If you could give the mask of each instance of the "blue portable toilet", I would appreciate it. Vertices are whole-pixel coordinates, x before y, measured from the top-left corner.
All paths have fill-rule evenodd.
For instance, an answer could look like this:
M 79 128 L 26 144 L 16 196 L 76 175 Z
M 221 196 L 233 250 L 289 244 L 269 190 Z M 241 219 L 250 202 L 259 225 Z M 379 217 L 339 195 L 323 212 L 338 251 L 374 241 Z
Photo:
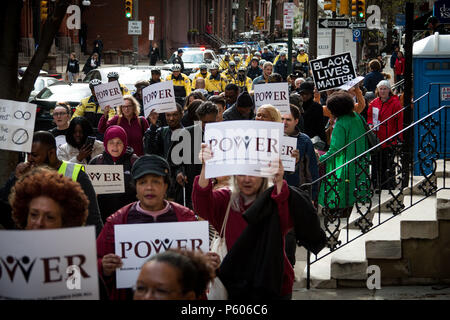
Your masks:
M 436 32 L 435 34 L 420 40 L 413 44 L 414 99 L 417 99 L 426 93 L 430 91 L 429 96 L 422 99 L 414 105 L 414 121 L 421 119 L 444 105 L 450 105 L 450 35 L 440 35 Z M 414 159 L 415 163 L 414 168 L 414 175 L 422 175 L 432 173 L 432 168 L 424 169 L 423 160 L 432 158 L 429 152 L 424 153 L 420 150 L 426 142 L 430 143 L 431 148 L 436 150 L 438 158 L 443 158 L 445 153 L 450 154 L 450 136 L 447 132 L 447 146 L 443 150 L 443 129 L 445 125 L 445 117 L 437 115 L 432 117 L 441 123 L 432 130 L 428 130 L 422 125 L 416 126 L 414 132 L 414 142 L 415 146 Z M 447 117 L 447 128 L 450 128 L 450 117 Z M 422 170 L 420 170 L 419 161 L 421 158 Z

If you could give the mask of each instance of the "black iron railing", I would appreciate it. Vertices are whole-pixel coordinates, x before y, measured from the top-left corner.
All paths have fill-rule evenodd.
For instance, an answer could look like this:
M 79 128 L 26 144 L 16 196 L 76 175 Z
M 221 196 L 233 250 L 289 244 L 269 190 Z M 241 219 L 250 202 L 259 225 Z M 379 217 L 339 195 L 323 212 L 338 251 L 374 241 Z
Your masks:
M 308 251 L 307 268 L 307 289 L 310 285 L 310 269 L 311 265 L 384 223 L 442 189 L 448 189 L 446 181 L 446 160 L 450 160 L 450 145 L 447 141 L 450 131 L 448 127 L 449 115 L 449 106 L 442 104 L 441 87 L 449 84 L 438 84 L 434 83 L 429 85 L 429 91 L 413 102 L 411 104 L 417 120 L 402 129 L 402 112 L 412 112 L 411 106 L 407 105 L 385 120 L 380 123 L 364 134 L 348 143 L 321 162 L 327 169 L 326 174 L 310 184 L 303 184 L 304 188 L 317 183 L 320 187 L 320 200 L 324 229 L 327 235 L 327 248 L 311 259 Z M 367 135 L 382 130 L 386 130 L 383 140 L 369 149 Z M 439 161 L 442 161 L 443 171 L 443 184 L 437 185 L 437 169 Z M 382 208 L 381 190 L 387 193 L 388 197 Z M 390 218 L 382 221 L 381 212 L 393 214 Z M 361 231 L 355 236 L 350 236 L 350 228 Z M 420 191 L 420 196 L 413 199 L 413 188 Z M 433 111 L 431 105 L 439 107 Z M 437 96 L 437 102 L 432 102 Z M 410 199 L 404 199 L 409 195 Z

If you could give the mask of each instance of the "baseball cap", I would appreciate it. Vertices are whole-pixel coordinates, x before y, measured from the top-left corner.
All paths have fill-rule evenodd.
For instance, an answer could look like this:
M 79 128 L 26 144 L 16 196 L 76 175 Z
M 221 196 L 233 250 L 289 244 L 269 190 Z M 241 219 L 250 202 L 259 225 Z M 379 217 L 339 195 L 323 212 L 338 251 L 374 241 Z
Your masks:
M 170 175 L 170 168 L 168 162 L 163 158 L 159 156 L 155 155 L 145 155 L 139 158 L 133 165 L 131 171 L 132 179 L 136 180 L 148 174 L 154 174 L 160 176 L 166 176 Z

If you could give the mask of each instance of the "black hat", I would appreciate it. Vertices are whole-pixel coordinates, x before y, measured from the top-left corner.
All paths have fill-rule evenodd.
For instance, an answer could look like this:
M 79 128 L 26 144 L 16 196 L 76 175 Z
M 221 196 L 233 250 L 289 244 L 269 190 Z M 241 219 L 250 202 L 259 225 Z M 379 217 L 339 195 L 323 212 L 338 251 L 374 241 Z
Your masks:
M 170 168 L 168 162 L 163 158 L 159 156 L 155 155 L 145 155 L 136 160 L 132 167 L 131 171 L 132 179 L 136 180 L 145 175 L 150 174 L 154 174 L 160 176 L 165 176 L 170 175 Z
M 177 53 L 183 53 L 184 51 L 182 49 L 178 49 Z
M 429 16 L 425 24 L 426 28 L 427 27 L 429 23 L 433 24 L 433 25 L 439 22 L 439 19 L 438 18 L 434 16 L 430 16 L 430 18 Z
M 302 92 L 309 93 L 314 93 L 314 83 L 311 81 L 306 81 L 301 84 L 298 90 L 299 93 L 304 93 Z
M 254 104 L 252 98 L 248 93 L 249 92 L 245 91 L 239 95 L 236 102 L 236 106 L 238 107 L 242 107 L 247 108 L 254 107 Z

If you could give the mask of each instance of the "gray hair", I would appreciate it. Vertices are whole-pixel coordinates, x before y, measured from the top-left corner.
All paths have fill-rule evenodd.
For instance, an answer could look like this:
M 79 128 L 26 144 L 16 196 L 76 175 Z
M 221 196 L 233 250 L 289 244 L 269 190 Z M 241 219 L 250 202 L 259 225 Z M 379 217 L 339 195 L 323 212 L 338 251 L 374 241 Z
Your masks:
M 237 182 L 237 176 L 233 176 L 232 179 L 230 189 L 232 193 L 230 198 L 231 204 L 231 209 L 236 212 L 241 212 L 245 209 L 241 207 L 240 197 L 241 199 L 241 192 Z M 256 194 L 256 198 L 257 197 L 270 187 L 268 178 L 262 178 L 263 180 L 261 185 Z

